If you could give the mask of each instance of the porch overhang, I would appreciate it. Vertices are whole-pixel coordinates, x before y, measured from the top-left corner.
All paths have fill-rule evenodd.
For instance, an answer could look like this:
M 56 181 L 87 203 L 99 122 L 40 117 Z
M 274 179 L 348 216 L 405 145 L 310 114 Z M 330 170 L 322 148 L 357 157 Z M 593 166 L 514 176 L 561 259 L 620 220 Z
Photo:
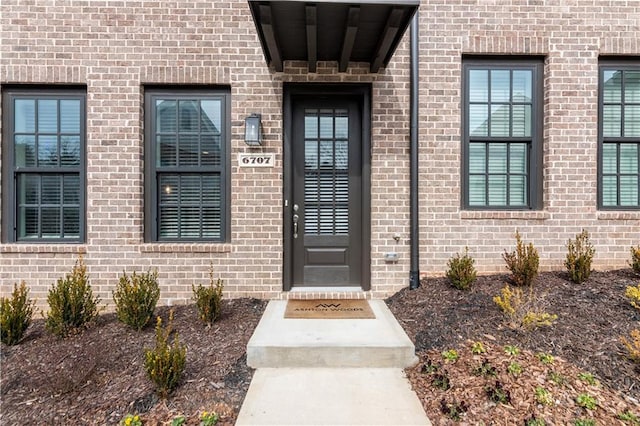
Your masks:
M 359 1 L 337 0 L 316 0 L 312 1 L 300 0 L 248 0 L 250 8 L 267 64 L 280 73 L 284 68 L 284 61 L 308 61 L 308 72 L 316 72 L 318 61 L 337 61 L 339 72 L 346 72 L 349 62 L 369 63 L 370 73 L 377 73 L 383 67 L 387 65 L 419 6 L 421 0 L 377 0 Z

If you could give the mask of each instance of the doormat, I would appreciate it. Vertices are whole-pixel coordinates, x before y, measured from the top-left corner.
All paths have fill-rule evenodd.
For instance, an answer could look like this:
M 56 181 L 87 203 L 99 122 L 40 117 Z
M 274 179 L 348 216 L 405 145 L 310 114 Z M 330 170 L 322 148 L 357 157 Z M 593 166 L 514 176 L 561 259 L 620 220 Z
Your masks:
M 284 317 L 291 319 L 375 319 L 375 316 L 367 300 L 357 299 L 338 300 L 326 299 L 318 299 L 314 300 L 288 300 Z

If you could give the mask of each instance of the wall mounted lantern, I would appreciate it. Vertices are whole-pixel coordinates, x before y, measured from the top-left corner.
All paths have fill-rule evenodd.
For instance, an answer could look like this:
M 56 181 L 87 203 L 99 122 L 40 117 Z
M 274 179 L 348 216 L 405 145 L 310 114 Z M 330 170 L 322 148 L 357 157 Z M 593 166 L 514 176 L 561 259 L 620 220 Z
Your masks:
M 262 145 L 262 135 L 261 116 L 260 114 L 252 113 L 251 115 L 245 118 L 245 142 L 248 146 L 252 146 L 256 147 Z

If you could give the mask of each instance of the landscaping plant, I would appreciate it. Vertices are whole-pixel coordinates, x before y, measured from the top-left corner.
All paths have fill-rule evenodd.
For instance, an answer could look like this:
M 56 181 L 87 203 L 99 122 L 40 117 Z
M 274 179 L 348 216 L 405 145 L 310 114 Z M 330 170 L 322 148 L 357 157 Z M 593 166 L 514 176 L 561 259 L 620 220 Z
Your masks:
M 509 391 L 504 389 L 503 385 L 500 381 L 496 381 L 494 385 L 489 385 L 485 386 L 485 392 L 491 401 L 495 403 L 499 403 L 506 404 L 510 403 L 511 399 Z
M 539 327 L 550 326 L 556 321 L 557 315 L 548 313 L 539 308 L 540 300 L 535 294 L 533 289 L 530 285 L 527 296 L 521 288 L 513 287 L 513 289 L 507 284 L 501 291 L 501 295 L 493 297 L 493 301 L 501 310 L 506 317 L 508 326 L 515 329 L 519 329 L 532 330 Z
M 631 259 L 629 263 L 635 273 L 640 274 L 640 245 L 639 245 L 635 247 L 631 246 Z
M 0 341 L 5 344 L 12 345 L 19 343 L 31 322 L 33 312 L 34 302 L 28 298 L 28 288 L 23 280 L 20 285 L 14 284 L 14 287 L 11 298 L 0 297 Z
M 468 405 L 463 401 L 459 402 L 454 399 L 453 401 L 449 403 L 443 398 L 440 402 L 440 411 L 446 416 L 451 419 L 455 421 L 460 421 L 465 412 L 468 410 Z
M 630 331 L 630 340 L 625 337 L 621 337 L 621 341 L 625 347 L 627 351 L 629 359 L 635 362 L 640 364 L 640 329 L 635 329 Z
M 160 293 L 159 285 L 157 280 L 158 274 L 157 270 L 139 274 L 134 271 L 130 277 L 124 272 L 120 278 L 116 289 L 113 294 L 113 298 L 116 306 L 116 310 L 117 318 L 122 322 L 138 330 L 142 330 L 149 322 L 152 317 L 158 301 Z
M 575 283 L 580 284 L 589 278 L 591 271 L 591 265 L 595 253 L 595 249 L 589 240 L 589 235 L 586 230 L 582 230 L 582 232 L 576 236 L 575 240 L 569 240 L 567 246 L 568 252 L 566 256 L 565 265 L 568 271 L 571 280 Z
M 471 350 L 472 354 L 477 355 L 486 353 L 486 350 L 483 345 L 482 342 L 478 341 L 473 343 L 472 346 Z
M 135 415 L 127 414 L 124 419 L 121 420 L 120 425 L 125 426 L 142 426 L 142 422 L 139 416 L 140 415 Z
M 476 270 L 474 266 L 475 260 L 468 255 L 468 249 L 466 246 L 464 252 L 462 255 L 458 253 L 448 261 L 446 275 L 452 285 L 456 288 L 461 290 L 465 290 L 469 289 L 476 278 Z
M 594 386 L 599 386 L 599 382 L 593 375 L 593 374 L 587 372 L 583 372 L 578 374 L 578 378 L 588 384 Z
M 170 311 L 167 327 L 163 329 L 161 317 L 157 317 L 156 330 L 156 343 L 154 348 L 145 350 L 145 354 L 144 367 L 148 376 L 156 386 L 159 397 L 166 398 L 171 391 L 176 388 L 178 384 L 185 367 L 186 357 L 186 347 L 180 344 L 177 331 L 173 337 L 173 344 L 168 343 L 172 331 L 173 311 Z
M 88 325 L 98 314 L 98 308 L 99 298 L 93 296 L 93 294 L 82 257 L 80 257 L 74 266 L 71 273 L 62 278 L 58 279 L 57 283 L 49 290 L 47 299 L 49 307 L 45 323 L 47 330 L 59 336 L 66 336 L 71 332 Z
M 457 351 L 454 349 L 450 349 L 442 352 L 442 356 L 445 361 L 445 362 L 454 363 L 459 359 L 459 355 Z
M 539 386 L 535 388 L 535 398 L 538 403 L 542 405 L 553 405 L 554 401 L 551 393 L 546 389 L 542 387 Z
M 516 230 L 516 249 L 512 252 L 505 251 L 502 256 L 512 274 L 512 280 L 515 285 L 520 286 L 530 286 L 538 273 L 539 263 L 539 256 L 536 248 L 530 242 L 526 247 L 522 240 L 520 234 Z
M 626 289 L 625 294 L 626 296 L 629 300 L 631 305 L 637 309 L 640 310 L 640 284 L 636 285 L 638 286 L 628 286 Z
M 200 426 L 214 426 L 218 421 L 219 417 L 217 413 L 204 411 L 201 415 L 200 420 Z
M 581 393 L 576 397 L 576 401 L 577 405 L 583 408 L 590 410 L 595 410 L 597 406 L 597 402 L 595 398 L 592 396 L 585 393 Z
M 210 281 L 208 287 L 205 287 L 200 284 L 196 287 L 192 285 L 193 295 L 198 311 L 200 319 L 210 325 L 221 315 L 222 302 L 223 282 L 220 278 L 214 280 L 213 271 L 213 266 L 211 266 L 209 273 Z

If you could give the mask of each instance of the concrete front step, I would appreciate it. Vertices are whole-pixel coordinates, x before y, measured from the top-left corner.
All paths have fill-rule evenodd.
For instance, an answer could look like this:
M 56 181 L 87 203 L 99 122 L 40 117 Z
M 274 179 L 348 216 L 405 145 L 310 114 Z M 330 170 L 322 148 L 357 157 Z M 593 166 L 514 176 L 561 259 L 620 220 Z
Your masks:
M 302 368 L 296 369 L 282 368 L 256 370 L 236 422 L 236 426 L 253 425 L 431 425 L 420 402 L 401 369 L 373 368 Z
M 287 300 L 271 300 L 268 305 L 261 320 L 247 346 L 247 364 L 253 368 L 353 367 L 366 368 L 404 368 L 416 364 L 415 347 L 386 305 L 382 300 L 368 300 L 376 319 L 284 319 Z

